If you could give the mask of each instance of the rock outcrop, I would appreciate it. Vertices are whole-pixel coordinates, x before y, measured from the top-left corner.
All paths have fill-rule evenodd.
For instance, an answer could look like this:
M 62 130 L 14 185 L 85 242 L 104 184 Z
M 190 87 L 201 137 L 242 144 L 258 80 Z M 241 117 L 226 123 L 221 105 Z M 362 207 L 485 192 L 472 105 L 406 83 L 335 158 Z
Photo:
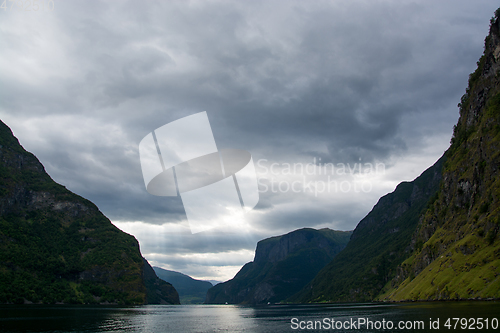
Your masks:
M 319 270 L 325 266 L 333 257 L 343 249 L 349 240 L 352 232 L 330 230 L 326 228 L 319 230 L 304 228 L 289 233 L 285 235 L 269 238 L 258 242 L 253 262 L 245 264 L 232 280 L 219 284 L 208 290 L 206 304 L 221 304 L 225 303 L 234 304 L 251 304 L 274 303 L 282 301 L 297 292 L 315 276 Z

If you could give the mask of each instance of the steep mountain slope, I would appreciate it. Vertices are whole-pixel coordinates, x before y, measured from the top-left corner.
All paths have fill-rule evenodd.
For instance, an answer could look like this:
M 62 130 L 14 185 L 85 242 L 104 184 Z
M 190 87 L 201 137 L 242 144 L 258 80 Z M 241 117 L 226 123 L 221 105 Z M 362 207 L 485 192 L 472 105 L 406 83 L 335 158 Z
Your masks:
M 224 303 L 237 304 L 242 303 L 255 304 L 271 302 L 281 302 L 298 291 L 314 277 L 319 270 L 323 267 L 338 253 L 343 249 L 349 240 L 352 232 L 336 231 L 325 228 L 320 230 L 304 228 L 289 233 L 285 235 L 269 238 L 258 242 L 253 262 L 246 263 L 232 280 L 219 284 L 208 290 L 206 304 L 219 304 Z
M 0 120 L 0 303 L 42 302 L 47 303 L 101 303 L 105 302 L 127 304 L 160 303 L 179 303 L 177 292 L 171 285 L 157 278 L 148 263 L 142 258 L 137 240 L 114 226 L 98 209 L 94 204 L 71 192 L 51 179 L 35 156 L 24 150 L 7 126 Z
M 180 300 L 178 292 L 172 284 L 159 278 L 156 274 L 154 270 L 147 261 L 147 260 L 143 258 L 143 264 L 144 262 L 142 278 L 146 289 L 146 300 L 145 304 L 180 304 Z
M 400 184 L 394 192 L 382 198 L 369 214 L 359 224 L 355 230 L 348 246 L 319 273 L 314 280 L 289 300 L 297 302 L 388 300 L 407 300 L 500 298 L 500 243 L 498 236 L 500 225 L 500 47 L 500 7 L 491 21 L 490 32 L 485 41 L 485 51 L 478 64 L 477 70 L 470 75 L 468 88 L 460 103 L 460 119 L 455 127 L 451 146 L 442 158 L 413 182 Z
M 478 69 L 470 75 L 468 88 L 459 105 L 461 115 L 455 128 L 451 146 L 447 152 L 448 158 L 443 170 L 443 183 L 438 196 L 424 216 L 412 241 L 413 255 L 399 267 L 397 277 L 387 285 L 386 292 L 381 298 L 393 300 L 407 300 L 489 298 L 500 298 L 500 243 L 498 235 L 500 227 L 500 39 L 500 7 L 490 23 L 490 32 L 485 41 L 485 51 L 478 63 Z
M 346 248 L 321 270 L 315 278 L 298 293 L 288 300 L 292 302 L 357 301 L 366 301 L 371 300 L 378 294 L 385 284 L 395 276 L 397 266 L 410 255 L 408 245 L 419 221 L 419 217 L 430 199 L 438 191 L 444 157 L 412 182 L 403 182 L 398 185 L 395 191 L 382 197 L 367 216 L 356 227 Z
M 154 270 L 158 277 L 163 280 L 172 284 L 179 294 L 181 304 L 201 304 L 205 301 L 207 292 L 212 286 L 211 282 L 205 281 L 197 280 L 187 275 L 177 272 L 160 268 L 161 267 L 153 267 Z

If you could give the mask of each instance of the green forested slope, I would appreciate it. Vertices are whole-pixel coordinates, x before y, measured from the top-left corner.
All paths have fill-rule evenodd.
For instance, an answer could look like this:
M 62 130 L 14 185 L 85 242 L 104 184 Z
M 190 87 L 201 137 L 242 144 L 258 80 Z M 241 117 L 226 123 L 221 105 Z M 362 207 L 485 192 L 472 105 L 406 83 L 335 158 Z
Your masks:
M 143 261 L 137 240 L 132 236 L 120 231 L 101 213 L 93 203 L 71 192 L 51 179 L 35 156 L 24 150 L 7 126 L 0 120 L 0 303 L 21 303 L 26 302 L 41 303 L 102 303 L 143 304 L 150 300 L 149 294 L 156 293 L 156 289 L 147 288 Z M 173 287 L 162 281 L 169 292 L 159 298 L 169 303 L 178 303 L 178 297 Z

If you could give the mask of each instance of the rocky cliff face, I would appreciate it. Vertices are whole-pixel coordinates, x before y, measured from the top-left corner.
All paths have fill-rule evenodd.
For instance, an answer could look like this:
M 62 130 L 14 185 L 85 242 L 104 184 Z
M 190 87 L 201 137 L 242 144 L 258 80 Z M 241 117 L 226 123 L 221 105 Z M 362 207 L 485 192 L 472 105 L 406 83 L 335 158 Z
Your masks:
M 159 293 L 148 286 L 147 264 L 143 262 L 136 239 L 116 228 L 98 209 L 94 204 L 69 191 L 52 180 L 36 157 L 23 149 L 8 127 L 0 120 L 0 303 L 53 303 L 57 302 L 72 303 L 109 303 L 142 304 L 148 302 L 178 303 L 178 296 L 172 286 L 159 282 L 164 291 Z M 151 293 L 160 297 L 150 297 Z
M 380 297 L 394 300 L 415 299 L 419 300 L 440 299 L 500 298 L 500 243 L 498 236 L 500 225 L 500 59 L 500 8 L 491 22 L 490 33 L 486 38 L 484 54 L 478 62 L 478 69 L 470 75 L 468 87 L 459 104 L 460 116 L 458 123 L 455 127 L 451 145 L 446 154 L 448 158 L 443 171 L 443 182 L 438 196 L 422 218 L 417 231 L 412 238 L 413 255 L 399 267 L 397 275 L 387 288 L 388 292 Z
M 275 263 L 283 260 L 293 253 L 299 250 L 305 245 L 309 246 L 314 242 L 314 246 L 322 250 L 329 256 L 333 257 L 345 247 L 344 239 L 339 239 L 340 243 L 338 244 L 333 241 L 333 239 L 326 236 L 322 237 L 321 231 L 325 233 L 331 232 L 333 230 L 323 229 L 317 234 L 313 231 L 309 233 L 305 231 L 314 229 L 300 229 L 303 231 L 295 231 L 285 235 L 271 238 L 264 240 L 258 242 L 255 253 L 254 262 L 255 264 Z M 338 235 L 346 236 L 347 234 L 337 232 Z M 331 237 L 334 237 L 335 233 L 332 233 Z
M 221 304 L 225 303 L 236 304 L 242 303 L 257 304 L 270 302 L 274 303 L 284 300 L 298 291 L 315 276 L 318 271 L 343 249 L 349 240 L 351 232 L 334 231 L 326 228 L 319 230 L 305 228 L 280 236 L 270 238 L 260 241 L 257 245 L 254 261 L 246 264 L 232 280 L 217 285 L 208 290 L 206 304 Z

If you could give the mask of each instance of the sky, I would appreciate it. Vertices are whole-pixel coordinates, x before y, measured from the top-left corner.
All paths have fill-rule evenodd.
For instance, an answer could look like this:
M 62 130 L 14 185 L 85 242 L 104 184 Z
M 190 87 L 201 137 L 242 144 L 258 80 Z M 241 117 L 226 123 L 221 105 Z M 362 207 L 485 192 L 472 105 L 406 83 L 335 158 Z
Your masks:
M 39 1 L 38 9 L 29 1 L 9 2 L 0 12 L 0 119 L 8 125 L 25 148 L 36 155 L 54 180 L 95 203 L 114 225 L 139 239 L 142 254 L 152 265 L 178 271 L 200 279 L 227 281 L 247 262 L 252 261 L 257 241 L 305 227 L 353 230 L 383 195 L 392 192 L 399 182 L 413 180 L 440 157 L 449 146 L 453 126 L 458 120 L 458 104 L 482 51 L 490 20 L 499 4 L 494 1 L 192 1 Z M 245 215 L 243 224 L 231 224 L 192 234 L 183 203 L 179 197 L 159 197 L 147 193 L 141 169 L 138 145 L 145 136 L 161 126 L 206 110 L 217 149 L 242 149 L 251 153 L 259 188 L 259 203 Z

